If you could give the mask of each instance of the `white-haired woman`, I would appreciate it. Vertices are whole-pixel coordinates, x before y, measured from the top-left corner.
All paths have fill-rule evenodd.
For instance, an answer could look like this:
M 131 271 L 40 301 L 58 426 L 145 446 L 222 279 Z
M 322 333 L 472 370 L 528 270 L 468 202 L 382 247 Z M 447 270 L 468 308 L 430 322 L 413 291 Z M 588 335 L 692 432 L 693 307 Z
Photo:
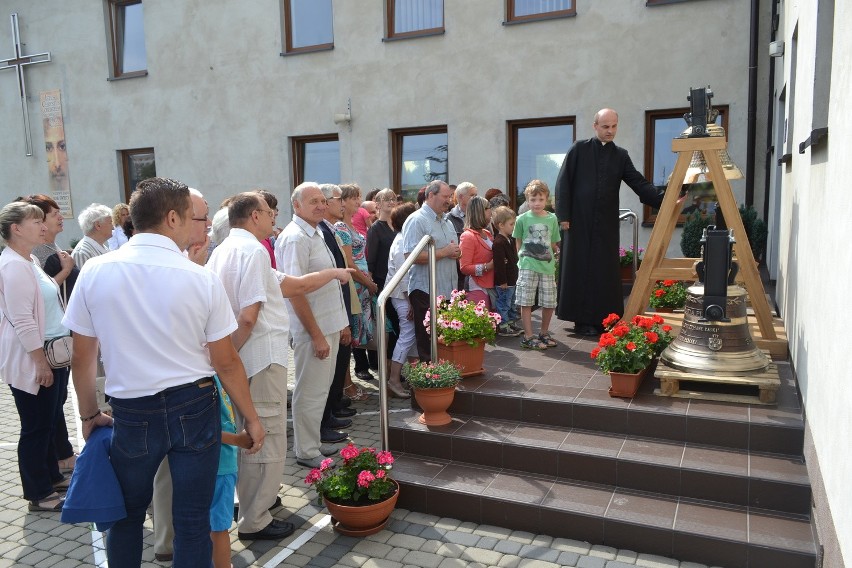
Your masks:
M 67 391 L 69 367 L 50 369 L 44 350 L 44 342 L 48 339 L 70 335 L 61 323 L 63 311 L 56 282 L 44 272 L 32 254 L 33 249 L 44 242 L 46 230 L 43 210 L 34 204 L 19 201 L 7 205 L 0 210 L 0 238 L 7 244 L 0 257 L 0 377 L 10 387 L 20 419 L 21 428 L 18 446 L 18 462 L 24 498 L 28 500 L 30 511 L 60 511 L 63 504 L 61 493 L 67 489 L 69 480 L 60 472 L 54 438 L 54 428 L 62 412 L 60 394 Z

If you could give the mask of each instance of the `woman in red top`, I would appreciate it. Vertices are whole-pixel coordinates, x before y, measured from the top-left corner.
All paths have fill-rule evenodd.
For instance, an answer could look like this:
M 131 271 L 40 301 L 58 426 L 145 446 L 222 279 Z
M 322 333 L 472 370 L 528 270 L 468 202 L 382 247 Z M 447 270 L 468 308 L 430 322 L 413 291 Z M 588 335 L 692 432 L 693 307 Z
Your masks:
M 492 234 L 486 229 L 490 224 L 490 206 L 487 200 L 479 196 L 471 198 L 468 203 L 465 218 L 465 229 L 460 238 L 460 269 L 463 274 L 469 277 L 467 285 L 468 299 L 477 303 L 484 299 L 489 310 L 494 302 L 494 278 L 493 271 L 494 267 L 492 247 L 493 243 Z

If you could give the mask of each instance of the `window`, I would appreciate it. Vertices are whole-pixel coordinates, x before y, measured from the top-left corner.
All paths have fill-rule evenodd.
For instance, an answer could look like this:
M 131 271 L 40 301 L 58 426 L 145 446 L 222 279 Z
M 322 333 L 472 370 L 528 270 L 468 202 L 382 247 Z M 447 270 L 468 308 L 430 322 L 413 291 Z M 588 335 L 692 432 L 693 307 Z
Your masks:
M 129 202 L 132 193 L 140 181 L 156 176 L 155 159 L 154 148 L 144 148 L 140 149 L 122 150 L 118 152 L 122 170 L 125 202 Z
M 508 167 L 507 194 L 515 207 L 524 201 L 523 192 L 528 182 L 534 179 L 540 179 L 548 184 L 552 195 L 554 195 L 556 179 L 564 159 L 575 139 L 575 117 L 558 117 L 552 118 L 511 121 L 507 124 L 509 141 L 507 161 Z
M 318 183 L 330 183 L 337 184 L 341 183 L 340 174 L 340 152 L 338 136 L 334 134 L 291 138 L 291 146 L 293 170 L 292 174 L 294 187 L 305 181 L 314 181 Z
M 576 9 L 574 0 L 507 0 L 506 10 L 507 14 L 506 20 L 509 22 L 519 22 L 552 18 L 559 17 L 576 16 Z
M 284 0 L 283 7 L 285 38 L 284 53 L 296 53 L 329 49 L 333 48 L 333 21 L 332 0 Z
M 448 182 L 448 138 L 446 126 L 391 130 L 391 138 L 393 169 L 393 188 L 408 201 L 414 201 L 420 188 L 437 179 Z
M 110 49 L 112 57 L 112 78 L 123 78 L 147 75 L 147 66 L 144 33 L 143 9 L 141 0 L 109 0 L 109 15 Z
M 644 176 L 660 189 L 665 189 L 677 158 L 677 154 L 671 150 L 671 140 L 679 136 L 688 127 L 683 117 L 690 112 L 690 108 L 672 109 L 647 111 L 645 121 L 645 153 Z M 691 195 L 692 203 L 685 203 L 684 214 L 700 208 L 706 211 L 715 207 L 715 194 L 711 183 L 695 184 Z M 713 106 L 720 113 L 715 123 L 721 125 L 727 133 L 728 106 Z M 656 218 L 657 210 L 643 205 L 643 223 L 652 224 Z M 681 215 L 678 223 L 685 222 L 685 215 Z
M 443 0 L 387 0 L 387 38 L 401 38 L 443 33 L 444 27 Z

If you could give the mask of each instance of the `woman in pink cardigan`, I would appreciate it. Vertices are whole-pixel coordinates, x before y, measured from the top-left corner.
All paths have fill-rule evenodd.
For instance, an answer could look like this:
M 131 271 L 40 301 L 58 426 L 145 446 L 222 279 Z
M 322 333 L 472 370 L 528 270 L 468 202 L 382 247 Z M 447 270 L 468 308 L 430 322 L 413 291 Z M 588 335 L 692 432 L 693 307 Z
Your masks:
M 477 196 L 469 200 L 465 217 L 465 229 L 460 238 L 460 271 L 468 277 L 467 298 L 475 303 L 484 300 L 489 310 L 494 303 L 494 277 L 493 270 L 494 266 L 492 249 L 493 239 L 491 233 L 486 229 L 490 224 L 490 206 L 487 200 Z
M 24 498 L 29 500 L 29 511 L 61 511 L 63 501 L 60 492 L 67 490 L 69 480 L 60 473 L 53 433 L 57 417 L 61 411 L 59 394 L 67 389 L 69 367 L 51 369 L 43 350 L 45 339 L 70 335 L 61 324 L 63 314 L 57 283 L 44 272 L 32 254 L 33 248 L 44 243 L 47 231 L 44 212 L 38 206 L 24 202 L 13 202 L 0 209 L 0 237 L 6 246 L 0 257 L 0 376 L 10 387 L 20 419 L 21 429 L 18 445 L 18 462 Z M 64 267 L 74 262 L 65 251 L 60 251 L 60 262 Z

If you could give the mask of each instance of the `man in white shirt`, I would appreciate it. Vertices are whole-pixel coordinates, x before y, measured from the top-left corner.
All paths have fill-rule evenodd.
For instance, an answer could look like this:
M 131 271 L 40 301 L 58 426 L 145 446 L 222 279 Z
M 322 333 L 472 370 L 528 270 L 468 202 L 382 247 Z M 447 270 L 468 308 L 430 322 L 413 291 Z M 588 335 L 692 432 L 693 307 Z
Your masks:
M 78 222 L 84 235 L 74 248 L 71 254 L 75 261 L 77 268 L 81 269 L 89 259 L 110 252 L 104 245 L 112 234 L 111 211 L 107 206 L 93 203 L 82 211 L 78 217 Z
M 236 491 L 239 497 L 239 538 L 281 540 L 295 531 L 293 524 L 273 519 L 268 510 L 275 503 L 284 470 L 286 450 L 287 346 L 289 339 L 289 320 L 284 296 L 309 293 L 337 278 L 349 282 L 349 272 L 336 268 L 299 276 L 288 276 L 271 268 L 269 254 L 260 242 L 273 234 L 275 213 L 257 192 L 249 192 L 236 195 L 228 205 L 229 235 L 215 248 L 207 266 L 221 278 L 239 327 L 231 336 L 246 368 L 252 400 L 263 418 L 267 433 L 264 448 L 256 454 L 240 456 Z M 241 426 L 242 416 L 237 412 L 237 428 Z
M 118 251 L 92 259 L 82 270 L 63 323 L 74 332 L 73 378 L 79 401 L 84 439 L 97 426 L 114 425 L 110 462 L 122 488 L 127 515 L 110 529 L 106 547 L 109 565 L 125 567 L 141 566 L 142 527 L 152 495 L 154 474 L 165 456 L 169 460 L 174 490 L 174 556 L 175 566 L 209 568 L 212 553 L 209 514 L 217 472 L 221 431 L 219 397 L 211 377 L 215 372 L 245 419 L 245 427 L 253 442 L 249 453 L 260 451 L 266 433 L 250 398 L 245 371 L 230 336 L 237 326 L 222 284 L 212 272 L 189 261 L 182 252 L 190 243 L 193 214 L 188 188 L 180 182 L 163 178 L 151 178 L 139 183 L 130 201 L 136 235 Z M 109 395 L 115 421 L 99 412 L 94 389 L 99 339 L 106 374 L 105 393 Z
M 294 296 L 288 300 L 296 377 L 292 403 L 294 434 L 294 449 L 298 464 L 313 468 L 319 466 L 323 458 L 321 451 L 321 422 L 335 366 L 339 344 L 349 342 L 349 323 L 340 286 L 337 282 L 330 282 L 317 290 L 303 296 Z M 335 261 L 318 226 L 323 220 L 327 207 L 326 199 L 316 182 L 305 182 L 294 189 L 292 196 L 294 217 L 276 240 L 275 253 L 278 269 L 289 275 L 297 276 L 335 267 Z

